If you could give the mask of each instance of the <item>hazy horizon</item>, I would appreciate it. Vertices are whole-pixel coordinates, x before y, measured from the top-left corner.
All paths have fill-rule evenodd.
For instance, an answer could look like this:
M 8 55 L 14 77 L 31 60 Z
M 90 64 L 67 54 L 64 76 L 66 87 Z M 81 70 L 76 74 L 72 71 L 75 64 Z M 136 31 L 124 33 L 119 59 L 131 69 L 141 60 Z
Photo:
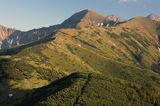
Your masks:
M 0 18 L 0 25 L 3 25 L 7 27 L 14 28 L 25 31 L 30 30 L 35 28 L 46 27 L 50 26 L 51 25 L 59 24 L 69 17 L 75 13 L 85 9 L 89 9 L 98 12 L 104 16 L 112 14 L 119 16 L 123 18 L 127 18 L 127 19 L 138 16 L 146 16 L 152 13 L 155 14 L 160 15 L 160 6 L 159 8 L 160 1 L 156 1 L 142 0 L 112 0 L 100 1 L 94 0 L 90 1 L 90 0 L 85 1 L 79 0 L 72 0 L 68 1 L 62 0 L 61 1 L 55 0 L 44 0 L 46 1 L 40 0 L 36 1 L 30 0 L 11 0 L 13 1 L 5 0 L 1 0 L 0 3 L 0 11 L 2 14 Z

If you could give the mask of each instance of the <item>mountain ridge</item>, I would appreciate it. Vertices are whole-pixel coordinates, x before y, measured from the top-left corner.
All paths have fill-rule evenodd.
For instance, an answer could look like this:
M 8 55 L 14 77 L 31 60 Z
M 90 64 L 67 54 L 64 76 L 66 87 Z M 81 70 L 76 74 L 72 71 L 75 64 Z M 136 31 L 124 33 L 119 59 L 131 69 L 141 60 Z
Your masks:
M 47 27 L 37 28 L 39 29 L 34 29 L 27 31 L 21 31 L 14 29 L 15 32 L 13 33 L 6 33 L 5 35 L 1 35 L 0 46 L 3 49 L 8 48 L 25 44 L 33 42 L 38 40 L 44 37 L 45 36 L 47 36 L 56 30 L 63 28 L 73 28 L 89 26 L 104 26 L 108 27 L 116 25 L 122 23 L 123 23 L 129 20 L 127 20 L 117 16 L 113 15 L 104 16 L 98 13 L 88 9 L 84 9 L 86 10 L 83 10 L 74 14 L 70 17 L 60 24 Z M 152 16 L 151 14 L 149 18 L 149 16 L 145 18 L 147 18 L 153 20 L 151 17 Z M 156 16 L 158 16 L 157 14 Z
M 96 105 L 113 106 L 125 105 L 134 106 L 156 106 L 160 105 L 160 70 L 159 72 L 160 53 L 157 37 L 160 33 L 160 23 L 149 19 L 145 17 L 138 17 L 109 27 L 104 25 L 100 26 L 95 25 L 87 26 L 82 22 L 83 27 L 67 28 L 61 28 L 50 34 L 45 36 L 34 42 L 9 48 L 7 49 L 0 50 L 0 77 L 1 81 L 0 92 L 0 103 L 1 105 L 14 106 L 21 105 L 56 106 L 60 105 L 71 106 L 81 105 L 88 106 Z M 90 18 L 86 17 L 86 21 Z M 96 21 L 101 23 L 100 21 Z

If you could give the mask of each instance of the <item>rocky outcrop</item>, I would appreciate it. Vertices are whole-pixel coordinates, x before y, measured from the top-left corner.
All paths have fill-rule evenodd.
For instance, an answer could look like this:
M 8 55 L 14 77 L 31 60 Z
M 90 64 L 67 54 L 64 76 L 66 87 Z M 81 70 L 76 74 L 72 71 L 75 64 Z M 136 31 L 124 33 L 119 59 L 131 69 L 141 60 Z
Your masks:
M 16 31 L 16 29 L 12 29 L 4 27 L 5 26 L 0 25 L 0 41 L 2 41 L 3 40 Z
M 155 14 L 151 14 L 146 17 L 152 20 L 160 22 L 160 16 L 159 16 Z

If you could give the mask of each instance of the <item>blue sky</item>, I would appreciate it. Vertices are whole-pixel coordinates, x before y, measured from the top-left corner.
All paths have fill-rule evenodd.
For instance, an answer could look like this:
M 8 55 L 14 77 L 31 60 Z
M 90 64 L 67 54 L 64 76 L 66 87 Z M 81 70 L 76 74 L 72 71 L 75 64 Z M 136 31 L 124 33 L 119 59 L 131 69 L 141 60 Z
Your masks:
M 131 18 L 137 16 L 145 16 L 151 13 L 154 13 L 160 15 L 160 0 L 0 0 L 0 14 L 1 12 L 0 20 L 0 24 L 8 27 L 15 28 L 21 30 L 27 30 L 35 28 L 39 28 L 44 26 L 48 26 L 60 23 L 62 22 L 76 12 L 77 12 L 84 9 L 88 9 L 96 11 L 104 15 L 114 14 L 125 18 Z

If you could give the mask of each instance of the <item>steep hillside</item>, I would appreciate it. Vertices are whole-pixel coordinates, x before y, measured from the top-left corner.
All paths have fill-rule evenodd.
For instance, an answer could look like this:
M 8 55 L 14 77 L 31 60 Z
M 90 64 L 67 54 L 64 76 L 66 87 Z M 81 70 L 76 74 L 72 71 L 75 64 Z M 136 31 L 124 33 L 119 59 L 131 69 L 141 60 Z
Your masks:
M 121 24 L 120 25 L 120 26 L 129 27 L 130 28 L 139 29 L 144 32 L 148 33 L 153 36 L 158 33 L 156 32 L 159 30 L 160 30 L 159 28 L 158 30 L 158 27 L 160 23 L 156 22 L 144 17 L 136 17 L 132 19 L 131 18 L 128 22 Z
M 119 26 L 124 27 L 135 29 L 140 29 L 141 33 L 143 33 L 145 36 L 152 37 L 153 41 L 154 40 L 156 39 L 158 43 L 160 39 L 160 23 L 153 20 L 147 19 L 149 18 L 141 17 L 137 17 L 135 18 L 134 18 L 125 23 L 119 25 Z
M 1 75 L 0 77 L 1 81 L 0 96 L 5 98 L 0 98 L 0 104 L 15 105 L 19 104 L 32 105 L 61 105 L 59 104 L 68 105 L 92 105 L 93 103 L 96 105 L 130 105 L 137 106 L 146 105 L 156 106 L 160 105 L 160 73 L 159 69 L 160 53 L 158 47 L 157 40 L 155 36 L 159 30 L 159 24 L 146 18 L 138 17 L 140 18 L 135 18 L 117 26 L 111 27 L 99 27 L 95 26 L 91 27 L 71 28 L 67 28 L 59 30 L 37 42 L 24 46 L 9 49 L 9 50 L 0 51 L 0 53 L 4 55 L 0 57 L 0 71 Z M 15 96 L 8 98 L 10 93 L 11 93 Z M 9 56 L 4 56 L 8 54 L 13 54 Z M 74 74 L 76 72 L 81 74 Z

